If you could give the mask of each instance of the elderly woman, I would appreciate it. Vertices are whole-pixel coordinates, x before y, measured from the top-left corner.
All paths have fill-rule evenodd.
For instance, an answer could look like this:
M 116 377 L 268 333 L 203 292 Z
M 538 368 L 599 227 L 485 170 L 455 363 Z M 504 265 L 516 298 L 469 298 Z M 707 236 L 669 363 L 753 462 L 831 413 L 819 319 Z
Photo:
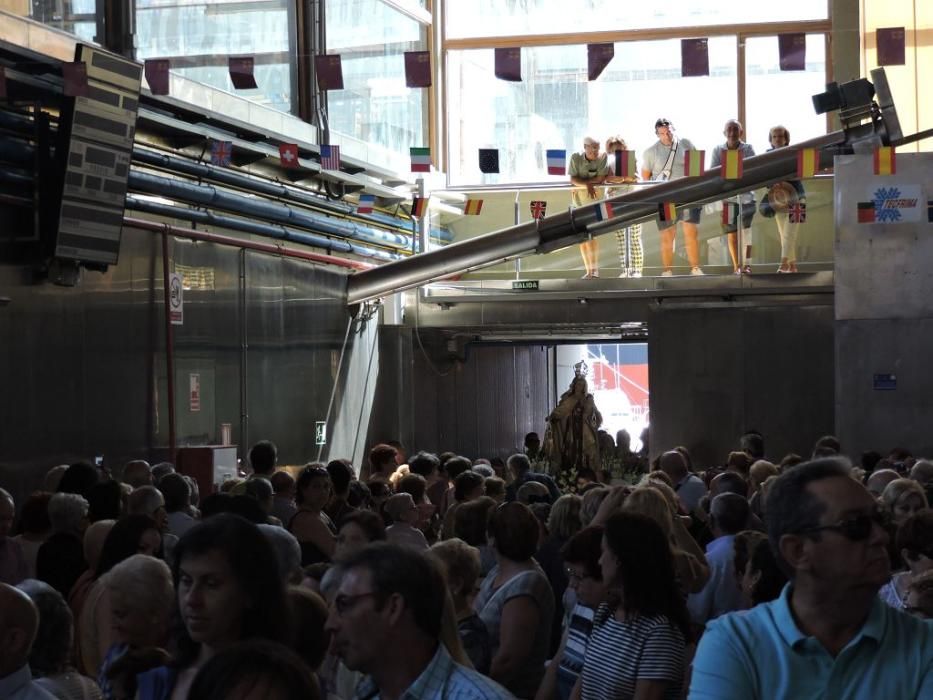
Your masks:
M 905 609 L 907 596 L 911 581 L 929 571 L 933 571 L 933 511 L 923 510 L 909 517 L 901 523 L 897 529 L 895 540 L 897 554 L 906 566 L 906 570 L 894 574 L 889 582 L 879 590 L 879 595 L 884 602 L 897 609 Z
M 913 515 L 929 508 L 925 491 L 919 483 L 911 479 L 899 478 L 888 483 L 881 495 L 881 501 L 892 517 L 895 525 L 899 526 L 908 518 Z
M 106 699 L 132 697 L 135 693 L 135 675 L 111 673 L 115 663 L 135 651 L 165 647 L 167 642 L 169 619 L 174 592 L 169 568 L 163 561 L 143 554 L 136 554 L 116 565 L 101 578 L 102 585 L 106 587 L 109 597 L 110 624 L 112 643 L 105 656 L 98 675 L 98 681 Z
M 623 278 L 628 277 L 641 278 L 644 258 L 642 240 L 642 227 L 639 223 L 628 227 L 622 227 L 615 232 L 618 245 L 621 271 L 619 276 Z M 629 150 L 622 136 L 615 135 L 607 139 L 605 149 L 608 161 L 608 174 L 605 179 L 606 184 L 614 185 L 606 191 L 606 197 L 614 197 L 631 192 L 633 188 L 632 183 L 638 182 L 637 165 L 629 175 L 616 174 L 615 162 L 616 158 L 622 158 L 624 151 Z M 627 457 L 633 454 L 629 450 Z M 621 154 L 615 157 L 616 152 Z
M 489 676 L 520 698 L 533 697 L 543 677 L 545 663 L 550 645 L 551 627 L 554 611 L 554 595 L 544 573 L 533 559 L 538 539 L 538 523 L 530 509 L 523 504 L 514 502 L 504 504 L 492 512 L 487 529 L 498 562 L 485 578 L 473 606 L 490 632 L 493 656 Z
M 98 700 L 102 697 L 100 689 L 92 679 L 80 674 L 70 665 L 74 630 L 72 613 L 65 600 L 59 592 L 44 582 L 28 578 L 17 586 L 31 598 L 39 613 L 39 628 L 30 653 L 29 665 L 37 684 L 57 698 L 81 700 Z
M 484 496 L 464 504 L 458 511 L 455 517 L 454 536 L 477 548 L 480 554 L 481 564 L 481 576 L 485 577 L 496 564 L 496 558 L 494 550 L 490 545 L 488 539 L 488 525 L 489 515 L 498 504 L 494 499 Z
M 41 545 L 37 553 L 36 568 L 37 578 L 50 584 L 67 599 L 72 587 L 87 567 L 84 557 L 83 544 L 83 534 L 88 525 L 88 501 L 81 495 L 70 493 L 57 493 L 49 500 L 49 517 L 53 534 Z

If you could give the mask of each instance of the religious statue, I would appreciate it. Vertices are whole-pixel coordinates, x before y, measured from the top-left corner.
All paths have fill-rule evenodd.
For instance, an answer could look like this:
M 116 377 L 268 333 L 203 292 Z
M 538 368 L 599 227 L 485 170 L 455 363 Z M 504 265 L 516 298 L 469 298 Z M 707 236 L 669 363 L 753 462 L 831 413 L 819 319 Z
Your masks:
M 597 472 L 601 468 L 597 432 L 602 422 L 602 417 L 595 404 L 592 394 L 588 393 L 588 387 L 586 379 L 587 368 L 585 362 L 581 361 L 574 366 L 575 375 L 568 390 L 562 394 L 557 406 L 547 418 L 548 424 L 545 449 L 549 458 L 552 471 L 559 474 L 573 469 L 590 468 Z

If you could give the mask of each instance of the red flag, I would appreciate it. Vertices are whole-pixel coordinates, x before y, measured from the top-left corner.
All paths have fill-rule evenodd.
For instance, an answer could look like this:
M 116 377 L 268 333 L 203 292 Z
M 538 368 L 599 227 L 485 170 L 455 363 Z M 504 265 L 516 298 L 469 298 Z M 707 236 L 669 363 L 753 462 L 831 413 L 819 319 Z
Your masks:
M 280 162 L 283 167 L 288 168 L 299 168 L 299 156 L 297 144 L 292 144 L 284 143 L 279 145 Z
M 530 210 L 533 219 L 540 219 L 544 217 L 546 213 L 547 202 L 543 200 L 534 200 L 530 202 Z
M 522 82 L 521 67 L 521 48 L 494 48 L 495 77 L 502 80 L 517 82 Z
M 410 88 L 419 88 L 430 87 L 432 83 L 430 53 L 429 51 L 410 51 L 404 53 L 406 82 L 406 86 Z
M 902 26 L 893 28 L 882 28 L 876 29 L 877 58 L 877 64 L 880 66 L 895 65 L 905 65 L 905 30 Z
M 258 87 L 254 76 L 254 57 L 249 56 L 245 57 L 228 57 L 228 69 L 231 80 L 235 89 L 239 90 L 244 89 L 254 89 Z
M 681 39 L 681 67 L 682 77 L 709 76 L 708 38 L 700 39 Z
M 337 54 L 315 55 L 315 70 L 317 78 L 318 88 L 323 91 L 330 90 L 340 90 L 344 89 L 341 56 Z
M 62 64 L 63 78 L 63 91 L 66 96 L 75 97 L 84 96 L 88 96 L 88 85 L 87 68 L 85 62 L 71 62 Z
M 796 71 L 805 70 L 806 58 L 806 35 L 803 33 L 788 33 L 778 35 L 779 49 L 779 66 L 781 71 Z
M 587 44 L 588 60 L 588 81 L 595 81 L 614 57 L 614 43 L 601 43 L 599 44 Z
M 145 59 L 144 69 L 146 80 L 149 85 L 150 91 L 153 95 L 169 95 L 169 75 L 170 61 L 167 59 Z
M 858 223 L 872 223 L 876 221 L 875 206 L 874 201 L 870 201 L 866 202 L 857 202 L 857 219 Z

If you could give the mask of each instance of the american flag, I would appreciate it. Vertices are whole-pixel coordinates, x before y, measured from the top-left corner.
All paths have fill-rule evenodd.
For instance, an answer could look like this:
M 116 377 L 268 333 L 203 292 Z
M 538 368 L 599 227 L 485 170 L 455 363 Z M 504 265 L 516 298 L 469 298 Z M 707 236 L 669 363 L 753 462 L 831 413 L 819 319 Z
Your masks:
M 533 219 L 539 219 L 545 217 L 547 202 L 542 200 L 534 200 L 530 202 L 530 210 Z
M 320 148 L 320 158 L 321 168 L 324 170 L 340 170 L 340 148 L 336 145 L 322 145 Z
M 806 223 L 806 204 L 804 203 L 796 202 L 788 207 L 788 217 L 790 222 L 795 223 Z
M 212 165 L 226 166 L 230 164 L 232 155 L 232 142 L 228 141 L 224 141 L 212 140 L 210 157 Z

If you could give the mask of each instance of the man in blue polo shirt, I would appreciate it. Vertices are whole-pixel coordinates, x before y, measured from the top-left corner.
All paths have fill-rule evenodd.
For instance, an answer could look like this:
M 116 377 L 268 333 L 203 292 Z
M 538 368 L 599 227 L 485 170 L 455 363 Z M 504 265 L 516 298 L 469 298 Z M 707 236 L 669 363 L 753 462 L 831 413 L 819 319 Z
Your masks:
M 933 625 L 886 606 L 878 597 L 878 590 L 891 577 L 887 548 L 888 539 L 877 503 L 863 486 L 850 477 L 847 461 L 829 457 L 800 465 L 781 475 L 769 490 L 766 514 L 769 539 L 780 564 L 791 579 L 778 599 L 741 613 L 728 614 L 710 623 L 701 641 L 694 662 L 689 700 L 761 700 L 833 698 L 857 700 L 933 698 Z

